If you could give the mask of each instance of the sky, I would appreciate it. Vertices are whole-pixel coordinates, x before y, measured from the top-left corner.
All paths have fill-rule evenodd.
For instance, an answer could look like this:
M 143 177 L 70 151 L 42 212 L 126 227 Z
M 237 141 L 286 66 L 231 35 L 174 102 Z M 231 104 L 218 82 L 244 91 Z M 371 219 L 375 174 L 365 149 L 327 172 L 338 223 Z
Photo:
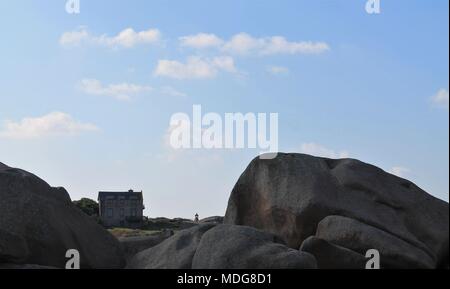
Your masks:
M 66 13 L 66 0 L 0 0 L 0 162 L 32 172 L 52 185 L 66 187 L 73 200 L 85 197 L 96 199 L 99 190 L 143 190 L 147 216 L 190 217 L 197 213 L 202 217 L 224 214 L 232 188 L 248 164 L 260 151 L 253 149 L 213 150 L 174 150 L 168 143 L 171 116 L 179 111 L 192 116 L 193 105 L 201 105 L 204 113 L 279 113 L 279 150 L 285 152 L 298 152 L 334 158 L 351 157 L 379 166 L 386 171 L 411 180 L 432 195 L 447 201 L 449 197 L 449 14 L 448 0 L 381 0 L 380 14 L 367 14 L 365 7 L 367 0 L 279 0 L 275 1 L 205 0 L 132 0 L 80 0 L 80 13 Z

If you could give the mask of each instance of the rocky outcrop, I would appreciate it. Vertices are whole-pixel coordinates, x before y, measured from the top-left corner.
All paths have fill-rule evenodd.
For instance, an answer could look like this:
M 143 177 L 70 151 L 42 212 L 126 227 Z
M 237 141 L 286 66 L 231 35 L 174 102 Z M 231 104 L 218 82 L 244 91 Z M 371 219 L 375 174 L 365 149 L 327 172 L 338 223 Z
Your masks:
M 125 237 L 119 239 L 123 249 L 126 258 L 128 262 L 138 253 L 145 250 L 155 246 L 161 243 L 175 234 L 172 230 L 165 230 L 165 231 L 147 236 Z
M 215 226 L 215 224 L 203 224 L 181 231 L 158 245 L 143 251 L 137 254 L 128 262 L 127 267 L 129 269 L 191 269 L 192 265 L 192 260 L 202 237 L 205 232 Z
M 316 259 L 310 254 L 289 248 L 277 237 L 272 234 L 263 232 L 249 227 L 226 225 L 218 225 L 205 233 L 201 239 L 193 259 L 192 268 L 195 269 L 313 269 L 317 268 Z
M 249 165 L 236 184 L 230 197 L 224 223 L 254 227 L 280 236 L 291 248 L 298 249 L 307 238 L 314 236 L 329 243 L 319 244 L 332 251 L 333 246 L 338 246 L 339 250 L 334 250 L 335 254 L 345 254 L 341 248 L 345 248 L 363 256 L 366 249 L 376 249 L 380 251 L 382 268 L 431 268 L 442 267 L 448 264 L 449 246 L 449 207 L 447 203 L 433 197 L 409 181 L 390 174 L 374 166 L 352 159 L 335 160 L 300 154 L 279 154 L 277 158 L 269 160 L 257 158 Z M 345 260 L 332 265 L 338 268 L 349 266 Z M 304 244 L 311 253 L 320 245 Z M 319 267 L 324 262 L 319 259 Z
M 0 163 L 0 263 L 26 264 L 37 264 L 50 267 L 64 268 L 67 261 L 65 256 L 68 249 L 75 249 L 80 252 L 81 268 L 120 268 L 124 266 L 124 259 L 120 244 L 115 238 L 72 204 L 71 200 L 65 189 L 51 187 L 45 182 L 36 176 L 23 170 L 11 168 Z
M 197 225 L 197 223 L 192 220 L 180 218 L 169 219 L 169 218 L 160 217 L 158 218 L 149 218 L 145 223 L 143 227 L 144 229 L 149 230 L 182 230 L 187 229 L 193 227 Z
M 213 217 L 208 217 L 200 220 L 199 222 L 200 224 L 207 223 L 211 223 L 222 224 L 224 220 L 224 217 L 220 216 L 211 216 Z
M 249 227 L 222 225 L 207 223 L 178 232 L 173 236 L 153 247 L 138 253 L 128 262 L 127 269 L 283 269 L 309 269 L 316 268 L 316 260 L 311 254 L 288 248 L 281 239 L 272 234 L 263 232 Z
M 376 167 L 351 159 L 334 160 L 299 154 L 280 154 L 274 159 L 255 159 L 241 176 L 231 194 L 225 218 L 213 217 L 196 222 L 183 219 L 149 219 L 148 226 L 158 229 L 170 227 L 179 232 L 166 231 L 153 236 L 124 238 L 119 241 L 73 205 L 65 189 L 52 187 L 34 175 L 22 170 L 10 168 L 0 163 L 0 268 L 29 269 L 65 268 L 67 250 L 76 248 L 81 254 L 81 268 L 123 268 L 127 259 L 127 269 L 301 269 L 307 268 L 342 269 L 364 269 L 367 261 L 366 252 L 374 248 L 380 252 L 381 268 L 449 268 L 449 204 L 431 196 L 409 181 L 389 174 Z
M 377 249 L 381 254 L 384 267 L 393 268 L 420 268 L 431 269 L 436 266 L 434 259 L 427 253 L 426 248 L 422 249 L 411 244 L 407 240 L 403 240 L 395 236 L 377 228 L 360 222 L 354 219 L 338 216 L 328 216 L 318 224 L 316 235 L 317 237 L 337 245 L 345 247 L 364 255 L 369 250 L 373 248 Z

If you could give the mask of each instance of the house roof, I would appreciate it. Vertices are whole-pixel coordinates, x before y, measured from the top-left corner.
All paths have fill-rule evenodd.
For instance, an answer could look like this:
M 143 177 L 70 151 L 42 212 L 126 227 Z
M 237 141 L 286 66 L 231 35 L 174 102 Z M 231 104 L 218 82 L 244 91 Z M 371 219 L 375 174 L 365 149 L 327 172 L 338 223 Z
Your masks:
M 124 199 L 136 198 L 136 197 L 140 200 L 144 199 L 143 198 L 143 193 L 142 191 L 138 192 L 132 191 L 134 190 L 131 190 L 122 192 L 114 191 L 116 192 L 108 191 L 100 191 L 98 194 L 98 200 L 104 199 L 108 197 L 124 197 Z

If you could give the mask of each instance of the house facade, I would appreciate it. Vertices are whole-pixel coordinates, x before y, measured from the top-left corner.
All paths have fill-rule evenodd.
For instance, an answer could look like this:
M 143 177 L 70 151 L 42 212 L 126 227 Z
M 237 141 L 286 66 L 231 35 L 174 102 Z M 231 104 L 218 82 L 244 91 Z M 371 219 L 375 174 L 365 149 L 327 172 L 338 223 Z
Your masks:
M 143 218 L 143 210 L 145 209 L 143 201 L 143 192 L 136 192 L 132 190 L 125 192 L 107 192 L 105 191 L 99 192 L 98 197 L 100 220 L 105 227 L 113 227 L 136 228 L 142 224 Z

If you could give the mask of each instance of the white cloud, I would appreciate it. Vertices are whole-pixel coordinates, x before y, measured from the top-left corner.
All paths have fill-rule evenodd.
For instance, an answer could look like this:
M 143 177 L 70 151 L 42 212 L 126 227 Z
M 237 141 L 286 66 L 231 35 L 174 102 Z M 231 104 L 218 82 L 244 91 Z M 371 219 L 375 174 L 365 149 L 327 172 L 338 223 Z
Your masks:
M 284 37 L 279 36 L 275 36 L 268 39 L 263 39 L 264 45 L 260 52 L 262 55 L 283 54 L 319 54 L 327 51 L 330 49 L 327 43 L 321 42 L 301 41 L 303 42 L 291 42 L 287 41 Z
M 177 97 L 186 97 L 187 95 L 188 94 L 179 91 L 172 87 L 168 86 L 165 86 L 160 89 L 161 93 L 167 95 Z
M 306 41 L 294 42 L 288 41 L 284 36 L 276 36 L 257 38 L 245 33 L 240 33 L 232 36 L 230 40 L 226 41 L 213 34 L 198 33 L 200 34 L 182 37 L 180 38 L 181 46 L 184 46 L 198 49 L 215 47 L 222 51 L 231 53 L 244 55 L 248 54 L 261 55 L 290 54 L 319 54 L 328 51 L 330 48 L 328 44 L 324 42 L 318 42 Z
M 151 29 L 144 31 L 139 32 L 135 32 L 132 28 L 127 28 L 121 32 L 116 36 L 112 37 L 104 36 L 99 37 L 97 40 L 100 44 L 103 44 L 109 46 L 120 46 L 128 48 L 132 47 L 138 44 L 154 43 L 160 40 L 160 34 L 159 30 L 155 29 Z
M 158 76 L 162 76 L 179 79 L 200 78 L 210 78 L 214 77 L 217 73 L 216 69 L 209 63 L 197 57 L 190 57 L 185 64 L 177 61 L 169 60 L 159 60 L 157 67 L 154 73 Z
M 87 28 L 82 27 L 77 30 L 66 32 L 63 33 L 59 41 L 60 45 L 65 46 L 74 46 L 79 45 L 84 42 L 88 40 L 90 36 L 86 29 Z
M 253 53 L 261 55 L 288 54 L 318 54 L 326 52 L 330 49 L 327 43 L 321 42 L 302 41 L 300 42 L 290 42 L 281 36 L 276 36 L 265 38 L 254 38 L 248 35 L 242 34 L 234 37 L 224 49 L 240 53 Z
M 390 173 L 399 177 L 405 178 L 411 172 L 410 169 L 404 167 L 398 166 L 391 168 Z
M 122 31 L 115 36 L 110 36 L 106 35 L 96 36 L 89 33 L 86 27 L 81 27 L 76 30 L 63 33 L 59 41 L 60 45 L 65 46 L 75 46 L 87 43 L 90 44 L 111 47 L 131 48 L 139 44 L 151 44 L 156 43 L 160 40 L 161 34 L 158 29 L 153 29 L 137 32 L 133 28 L 128 28 Z
M 224 41 L 220 38 L 215 35 L 216 34 L 199 33 L 199 34 L 180 37 L 179 40 L 181 44 L 181 46 L 189 47 L 199 49 L 213 47 L 220 47 L 223 43 Z
M 219 56 L 221 57 L 216 57 L 211 61 L 212 65 L 216 67 L 221 70 L 232 73 L 237 71 L 236 70 L 234 60 L 232 57 L 226 56 Z
M 30 117 L 25 118 L 20 121 L 16 122 L 9 120 L 5 122 L 1 131 L 0 132 L 0 138 L 17 139 L 30 139 L 50 136 L 73 135 L 77 135 L 83 132 L 88 132 L 97 131 L 98 129 L 95 125 L 87 123 L 83 123 L 75 120 L 68 114 L 61 112 L 52 112 L 52 113 L 39 117 L 34 118 Z
M 223 48 L 226 51 L 233 52 L 231 53 L 244 54 L 251 52 L 249 51 L 253 51 L 260 50 L 263 46 L 264 48 L 264 40 L 262 39 L 258 39 L 254 38 L 248 34 L 244 33 L 240 33 L 232 37 L 231 40 L 226 43 Z
M 287 74 L 289 73 L 289 69 L 287 67 L 277 66 L 271 66 L 267 68 L 267 71 L 272 74 L 275 75 Z
M 346 151 L 336 151 L 325 147 L 325 146 L 315 143 L 304 143 L 301 145 L 300 152 L 302 153 L 320 157 L 330 158 L 333 159 L 344 158 L 348 158 L 350 154 Z
M 155 76 L 160 76 L 178 79 L 202 79 L 213 78 L 217 75 L 219 71 L 233 72 L 236 71 L 233 58 L 229 57 L 217 57 L 212 59 L 208 59 L 194 56 L 196 57 L 189 57 L 185 63 L 172 60 L 159 60 L 158 64 L 154 72 Z
M 124 101 L 129 100 L 135 95 L 142 93 L 151 91 L 153 89 L 149 86 L 142 86 L 134 84 L 127 83 L 111 84 L 104 86 L 99 80 L 93 79 L 83 79 L 80 83 L 79 88 L 84 92 L 91 95 L 96 95 L 107 96 L 115 98 L 115 99 Z
M 440 89 L 437 93 L 437 94 L 432 97 L 432 102 L 434 106 L 446 109 L 448 110 L 449 108 L 449 91 L 446 89 Z

